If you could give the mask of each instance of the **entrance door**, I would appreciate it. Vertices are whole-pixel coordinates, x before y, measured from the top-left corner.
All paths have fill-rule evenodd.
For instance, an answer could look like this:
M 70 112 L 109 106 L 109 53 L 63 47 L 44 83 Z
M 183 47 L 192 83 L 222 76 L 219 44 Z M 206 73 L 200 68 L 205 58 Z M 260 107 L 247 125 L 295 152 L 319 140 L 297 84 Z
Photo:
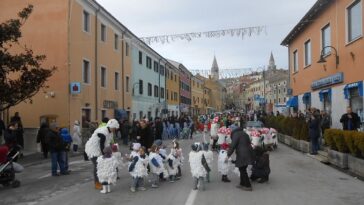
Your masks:
M 356 86 L 356 88 L 351 88 L 349 91 L 349 104 L 352 109 L 352 111 L 358 114 L 361 119 L 362 123 L 364 121 L 363 110 L 363 96 L 362 98 L 359 94 L 359 90 Z

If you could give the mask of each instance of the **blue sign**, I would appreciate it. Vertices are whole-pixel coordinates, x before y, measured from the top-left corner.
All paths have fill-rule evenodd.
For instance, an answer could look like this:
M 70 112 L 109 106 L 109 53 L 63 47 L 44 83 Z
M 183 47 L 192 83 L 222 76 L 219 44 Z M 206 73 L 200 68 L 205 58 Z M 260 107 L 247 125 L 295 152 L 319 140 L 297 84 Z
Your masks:
M 324 87 L 325 87 L 336 84 L 342 83 L 344 80 L 344 75 L 341 71 L 340 73 L 335 74 L 319 80 L 312 82 L 311 87 L 314 90 Z
M 80 94 L 81 92 L 81 84 L 78 82 L 74 82 L 70 83 L 70 90 L 71 94 Z

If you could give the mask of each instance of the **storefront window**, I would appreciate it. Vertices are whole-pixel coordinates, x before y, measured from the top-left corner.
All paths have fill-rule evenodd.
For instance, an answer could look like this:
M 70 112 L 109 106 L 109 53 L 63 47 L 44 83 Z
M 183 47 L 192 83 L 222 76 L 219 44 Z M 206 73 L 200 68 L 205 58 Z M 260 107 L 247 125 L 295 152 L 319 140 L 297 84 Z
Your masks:
M 330 98 L 329 93 L 324 93 L 323 96 L 323 110 L 327 112 L 326 113 L 332 114 L 331 113 L 331 102 Z
M 361 119 L 362 123 L 364 121 L 363 110 L 363 97 L 361 97 L 359 93 L 359 89 L 358 87 L 354 87 L 354 88 L 349 89 L 349 104 L 353 111 L 354 112 L 358 114 Z

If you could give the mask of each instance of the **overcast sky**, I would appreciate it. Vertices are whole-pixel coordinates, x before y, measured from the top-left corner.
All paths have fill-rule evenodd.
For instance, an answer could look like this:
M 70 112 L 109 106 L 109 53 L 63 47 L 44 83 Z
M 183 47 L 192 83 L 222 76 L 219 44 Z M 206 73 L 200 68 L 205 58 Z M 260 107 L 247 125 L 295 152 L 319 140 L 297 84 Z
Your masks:
M 317 0 L 96 0 L 103 6 L 123 24 L 139 37 L 143 37 L 168 34 L 175 34 L 193 32 L 266 25 L 266 32 L 259 36 L 245 37 L 244 39 L 233 37 L 229 37 L 202 39 L 195 39 L 190 42 L 184 41 L 178 41 L 168 44 L 152 44 L 151 47 L 166 58 L 181 62 L 190 70 L 201 69 L 210 69 L 212 64 L 214 54 L 215 53 L 220 69 L 234 68 L 254 68 L 266 66 L 268 63 L 270 52 L 273 52 L 278 68 L 288 68 L 288 59 L 287 48 L 279 45 L 284 38 L 312 6 Z

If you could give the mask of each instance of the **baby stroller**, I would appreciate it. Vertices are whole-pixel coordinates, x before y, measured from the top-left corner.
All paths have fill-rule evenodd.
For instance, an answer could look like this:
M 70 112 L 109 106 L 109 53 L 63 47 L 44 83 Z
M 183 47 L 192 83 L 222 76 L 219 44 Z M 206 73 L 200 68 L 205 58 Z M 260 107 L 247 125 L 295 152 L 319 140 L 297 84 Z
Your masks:
M 16 180 L 15 177 L 15 171 L 13 165 L 13 161 L 17 158 L 20 153 L 20 149 L 19 149 L 15 147 L 8 153 L 8 148 L 5 146 L 0 146 L 0 154 L 1 159 L 6 159 L 6 161 L 2 160 L 3 162 L 4 163 L 0 163 L 0 184 L 4 186 L 4 187 L 8 187 L 11 186 L 12 188 L 16 188 L 20 186 L 20 181 Z

